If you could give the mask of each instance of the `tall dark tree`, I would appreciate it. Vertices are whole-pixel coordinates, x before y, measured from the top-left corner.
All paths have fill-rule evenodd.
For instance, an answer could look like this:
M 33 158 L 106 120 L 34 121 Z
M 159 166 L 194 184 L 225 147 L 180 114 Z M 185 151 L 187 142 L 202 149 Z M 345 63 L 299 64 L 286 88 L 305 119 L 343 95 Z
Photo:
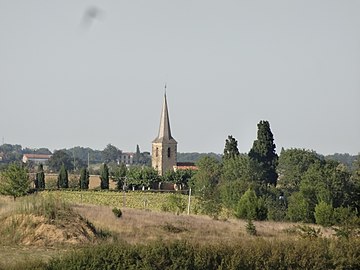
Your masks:
M 231 135 L 229 135 L 225 142 L 225 145 L 223 158 L 224 160 L 234 158 L 238 156 L 239 156 L 238 143 L 236 139 Z
M 360 154 L 358 154 L 357 158 L 354 163 L 353 166 L 354 170 L 351 179 L 352 179 L 353 187 L 354 187 L 351 193 L 352 193 L 353 203 L 356 210 L 357 208 L 357 212 L 360 213 Z
M 90 176 L 89 172 L 86 168 L 82 168 L 80 172 L 79 185 L 80 189 L 89 189 L 89 180 Z
M 278 175 L 276 171 L 276 167 L 278 162 L 278 156 L 275 151 L 276 145 L 275 147 L 273 135 L 271 131 L 269 121 L 260 121 L 258 124 L 257 140 L 254 141 L 253 146 L 249 153 L 250 161 L 255 180 L 268 184 L 276 185 L 277 181 Z
M 57 187 L 60 188 L 68 188 L 68 172 L 65 167 L 65 165 L 62 165 L 60 169 L 59 175 L 58 176 Z
M 35 188 L 38 189 L 43 189 L 41 190 L 45 189 L 45 176 L 43 166 L 42 164 L 39 164 L 38 169 L 36 174 L 35 183 Z
M 136 151 L 134 157 L 134 163 L 137 164 L 141 164 L 141 154 L 139 145 L 136 146 Z
M 102 189 L 109 189 L 109 171 L 108 167 L 106 163 L 105 163 L 101 166 L 100 171 L 101 188 Z

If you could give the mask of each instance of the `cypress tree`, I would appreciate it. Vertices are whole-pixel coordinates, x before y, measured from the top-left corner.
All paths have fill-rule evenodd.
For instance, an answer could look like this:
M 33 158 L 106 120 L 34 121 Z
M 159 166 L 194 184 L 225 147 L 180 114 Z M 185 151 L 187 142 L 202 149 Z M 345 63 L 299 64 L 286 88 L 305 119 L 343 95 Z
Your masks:
M 109 189 L 109 171 L 108 167 L 106 163 L 104 163 L 101 168 L 100 171 L 101 187 L 101 189 Z
M 58 176 L 57 187 L 60 188 L 68 188 L 68 173 L 66 169 L 64 164 L 63 164 L 60 169 L 59 175 Z
M 45 189 L 45 176 L 43 168 L 43 165 L 41 164 L 39 164 L 38 168 L 38 172 L 36 173 L 35 186 L 36 189 L 43 189 L 41 190 Z
M 137 145 L 136 148 L 136 152 L 134 156 L 134 163 L 136 164 L 140 164 L 141 162 L 141 154 L 139 145 Z
M 276 145 L 275 147 L 273 135 L 271 131 L 269 121 L 260 121 L 258 124 L 257 138 L 254 142 L 252 148 L 249 153 L 251 167 L 256 180 L 269 184 L 276 185 L 278 176 L 276 169 L 277 164 L 278 160 L 278 156 L 275 151 Z
M 79 185 L 80 189 L 89 189 L 89 176 L 90 178 L 89 172 L 86 168 L 82 168 L 80 172 Z
M 229 135 L 225 142 L 224 154 L 223 157 L 224 160 L 234 158 L 237 156 L 239 156 L 238 143 L 236 139 L 231 135 Z

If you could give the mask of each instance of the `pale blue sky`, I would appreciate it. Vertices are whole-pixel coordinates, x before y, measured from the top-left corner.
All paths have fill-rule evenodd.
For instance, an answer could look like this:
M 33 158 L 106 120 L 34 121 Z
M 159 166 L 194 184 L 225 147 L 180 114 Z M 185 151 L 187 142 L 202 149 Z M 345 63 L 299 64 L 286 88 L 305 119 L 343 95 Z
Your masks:
M 305 0 L 300 1 L 238 0 L 234 1 L 188 0 L 175 1 L 163 0 L 123 0 L 82 1 L 64 0 L 0 0 L 0 138 L 4 137 L 5 143 L 17 143 L 28 147 L 69 148 L 76 145 L 102 150 L 109 142 L 125 151 L 134 151 L 137 143 L 143 151 L 150 150 L 152 140 L 157 136 L 165 81 L 168 86 L 167 91 L 172 132 L 179 145 L 179 152 L 222 152 L 227 135 L 232 134 L 239 142 L 240 152 L 248 152 L 256 138 L 257 124 L 260 120 L 269 120 L 278 150 L 293 147 L 312 149 L 323 154 L 330 154 L 335 152 L 357 154 L 360 150 L 360 1 Z M 95 6 L 102 11 L 94 20 L 84 21 L 84 13 L 90 6 Z

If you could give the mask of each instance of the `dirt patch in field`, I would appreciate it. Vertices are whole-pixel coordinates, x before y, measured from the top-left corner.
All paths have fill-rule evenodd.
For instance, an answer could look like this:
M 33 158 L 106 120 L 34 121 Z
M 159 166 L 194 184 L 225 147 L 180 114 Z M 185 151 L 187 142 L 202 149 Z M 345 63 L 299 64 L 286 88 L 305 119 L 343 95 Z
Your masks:
M 67 219 L 51 220 L 43 216 L 37 216 L 33 214 L 15 214 L 5 217 L 0 220 L 0 230 L 3 240 L 9 243 L 28 246 L 32 245 L 39 246 L 51 246 L 65 244 L 76 244 L 93 242 L 96 238 L 96 233 L 95 228 L 78 214 L 73 213 L 65 218 Z

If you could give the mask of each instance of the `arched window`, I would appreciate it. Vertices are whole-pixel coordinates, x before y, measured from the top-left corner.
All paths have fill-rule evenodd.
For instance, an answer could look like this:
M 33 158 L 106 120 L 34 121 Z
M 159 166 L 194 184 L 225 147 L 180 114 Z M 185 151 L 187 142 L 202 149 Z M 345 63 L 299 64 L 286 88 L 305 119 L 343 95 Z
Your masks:
M 159 153 L 158 148 L 158 147 L 156 147 L 155 156 L 158 157 L 158 151 Z
M 171 156 L 171 148 L 169 147 L 168 146 L 167 153 L 168 158 L 172 157 Z

